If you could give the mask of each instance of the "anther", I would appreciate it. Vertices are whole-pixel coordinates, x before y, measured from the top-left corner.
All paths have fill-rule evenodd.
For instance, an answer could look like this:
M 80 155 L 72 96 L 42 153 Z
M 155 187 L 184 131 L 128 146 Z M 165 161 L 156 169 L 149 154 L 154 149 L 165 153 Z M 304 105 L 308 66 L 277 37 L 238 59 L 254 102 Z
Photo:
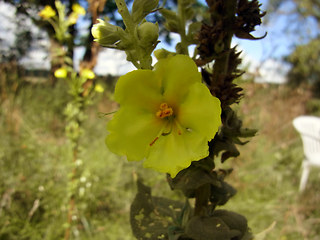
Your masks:
M 159 109 L 156 113 L 156 116 L 160 118 L 163 118 L 171 116 L 173 113 L 173 109 L 170 107 L 169 107 L 167 103 L 161 103 Z
M 164 110 L 168 108 L 168 104 L 166 103 L 161 103 L 160 106 L 160 110 Z

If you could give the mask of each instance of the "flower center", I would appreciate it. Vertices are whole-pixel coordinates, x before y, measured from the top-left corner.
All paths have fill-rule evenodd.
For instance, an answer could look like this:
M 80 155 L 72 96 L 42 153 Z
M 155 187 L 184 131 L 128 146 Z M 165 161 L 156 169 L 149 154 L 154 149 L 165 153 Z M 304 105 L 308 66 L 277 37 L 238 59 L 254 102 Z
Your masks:
M 168 117 L 172 115 L 173 115 L 173 111 L 171 107 L 169 107 L 167 103 L 161 103 L 159 109 L 156 113 L 156 116 L 160 118 L 163 118 Z

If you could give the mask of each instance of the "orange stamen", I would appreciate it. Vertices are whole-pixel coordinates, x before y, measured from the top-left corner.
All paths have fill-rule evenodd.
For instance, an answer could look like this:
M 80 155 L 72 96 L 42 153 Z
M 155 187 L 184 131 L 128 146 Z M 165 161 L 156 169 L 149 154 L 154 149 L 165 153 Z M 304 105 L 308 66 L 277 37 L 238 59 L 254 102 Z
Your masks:
M 167 103 L 161 103 L 159 109 L 156 113 L 157 118 L 158 117 L 161 118 L 169 117 L 169 116 L 173 115 L 173 109 L 170 107 L 169 107 Z
M 157 137 L 148 145 L 152 146 L 159 138 L 160 137 Z

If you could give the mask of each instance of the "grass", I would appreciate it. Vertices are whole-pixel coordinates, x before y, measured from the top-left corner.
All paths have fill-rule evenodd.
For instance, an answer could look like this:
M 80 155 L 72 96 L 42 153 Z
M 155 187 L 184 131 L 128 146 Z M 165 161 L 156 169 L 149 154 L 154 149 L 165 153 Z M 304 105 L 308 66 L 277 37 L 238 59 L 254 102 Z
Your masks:
M 72 161 L 71 147 L 64 134 L 65 119 L 62 113 L 68 99 L 66 85 L 61 80 L 55 87 L 45 84 L 28 84 L 6 96 L 1 103 L 0 118 L 0 170 L 0 240 L 49 239 L 62 239 L 64 234 L 70 191 L 73 186 L 67 183 L 73 166 Z M 306 191 L 299 196 L 298 191 L 302 153 L 301 142 L 290 121 L 296 116 L 305 113 L 305 107 L 309 100 L 309 93 L 301 90 L 290 90 L 284 87 L 248 83 L 244 85 L 246 96 L 239 106 L 235 106 L 243 119 L 245 126 L 259 128 L 259 133 L 251 142 L 240 148 L 241 156 L 227 162 L 228 167 L 233 167 L 234 171 L 227 180 L 238 189 L 238 194 L 223 207 L 246 215 L 253 233 L 258 233 L 269 227 L 274 220 L 278 223 L 265 239 L 294 240 L 319 240 L 320 230 L 320 188 L 317 180 L 318 176 L 316 171 L 312 172 Z M 138 175 L 142 175 L 147 184 L 153 187 L 155 195 L 179 198 L 182 194 L 170 191 L 164 175 L 142 168 L 140 163 L 131 163 L 110 153 L 104 145 L 105 127 L 108 117 L 99 118 L 97 112 L 110 112 L 117 107 L 110 99 L 112 85 L 108 85 L 103 95 L 96 98 L 93 105 L 86 112 L 88 118 L 84 125 L 85 132 L 81 141 L 82 149 L 77 162 L 77 172 L 78 176 L 76 200 L 78 218 L 73 220 L 72 239 L 82 239 L 133 240 L 129 222 L 129 210 L 136 191 L 134 182 Z
M 281 86 L 245 84 L 244 87 L 249 98 L 244 98 L 238 110 L 243 117 L 245 126 L 253 126 L 259 129 L 259 133 L 245 146 L 240 148 L 241 156 L 229 164 L 235 169 L 229 180 L 238 190 L 238 194 L 228 202 L 226 207 L 243 214 L 249 219 L 249 224 L 255 233 L 261 232 L 275 221 L 275 227 L 269 234 L 266 239 L 290 240 L 299 239 L 305 239 L 314 240 L 319 239 L 320 234 L 319 227 L 320 220 L 319 209 L 320 200 L 318 176 L 316 170 L 311 173 L 306 191 L 302 194 L 297 193 L 301 174 L 300 168 L 303 157 L 302 143 L 299 136 L 294 130 L 291 122 L 293 118 L 306 113 L 305 107 L 309 100 L 309 92 L 301 89 L 294 90 Z

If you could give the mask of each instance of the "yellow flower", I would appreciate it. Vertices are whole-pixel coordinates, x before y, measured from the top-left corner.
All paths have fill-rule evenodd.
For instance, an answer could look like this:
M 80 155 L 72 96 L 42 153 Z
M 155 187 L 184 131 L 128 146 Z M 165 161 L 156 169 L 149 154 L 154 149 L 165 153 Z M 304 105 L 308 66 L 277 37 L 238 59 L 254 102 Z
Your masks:
M 44 19 L 48 19 L 55 16 L 56 14 L 55 10 L 50 6 L 48 5 L 46 5 L 43 10 L 42 9 L 39 13 L 39 16 Z
M 73 4 L 72 7 L 72 11 L 80 15 L 85 15 L 86 13 L 85 9 L 80 5 L 78 4 Z
M 95 77 L 95 75 L 93 71 L 89 69 L 82 69 L 80 72 L 80 76 L 85 78 L 88 79 L 94 79 Z
M 104 89 L 102 85 L 98 84 L 96 84 L 94 89 L 95 91 L 100 93 L 104 92 Z
M 128 161 L 135 161 L 144 160 L 144 167 L 151 168 L 161 172 L 168 172 L 173 178 L 181 170 L 188 167 L 192 162 L 205 158 L 209 154 L 207 142 L 213 139 L 221 123 L 221 111 L 220 102 L 217 98 L 212 96 L 209 90 L 201 81 L 201 75 L 192 59 L 184 55 L 179 55 L 159 60 L 154 70 L 135 70 L 119 78 L 115 91 L 114 99 L 121 105 L 119 109 L 107 126 L 109 133 L 106 139 L 106 143 L 109 149 L 115 153 L 127 156 Z
M 72 10 L 73 10 L 71 14 L 68 17 L 68 19 L 69 25 L 73 25 L 76 24 L 77 21 L 79 17 L 79 15 L 85 15 L 86 13 L 85 9 L 78 4 L 73 4 L 72 6 Z
M 58 69 L 54 72 L 54 76 L 57 78 L 66 78 L 67 76 L 67 70 L 64 68 L 60 68 Z
M 76 24 L 77 21 L 79 16 L 77 13 L 73 12 L 68 16 L 68 21 L 69 25 L 73 25 Z

